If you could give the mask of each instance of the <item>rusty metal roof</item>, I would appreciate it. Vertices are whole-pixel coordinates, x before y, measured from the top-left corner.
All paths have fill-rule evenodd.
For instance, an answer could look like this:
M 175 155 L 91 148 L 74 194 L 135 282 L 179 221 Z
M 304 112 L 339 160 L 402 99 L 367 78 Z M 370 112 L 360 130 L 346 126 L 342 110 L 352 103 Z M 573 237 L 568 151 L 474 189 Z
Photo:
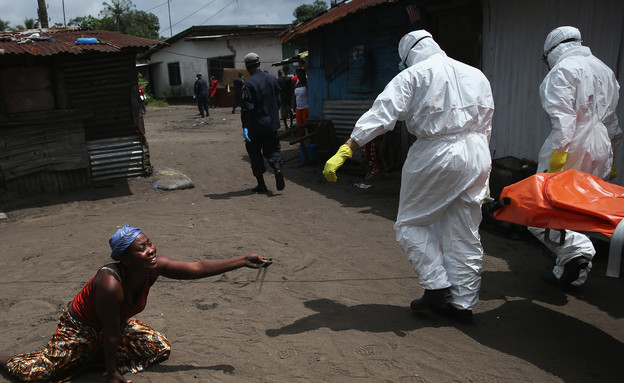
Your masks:
M 126 35 L 113 31 L 91 30 L 79 30 L 71 28 L 56 29 L 51 27 L 50 29 L 35 29 L 20 31 L 0 32 L 0 56 L 9 54 L 16 55 L 48 56 L 62 53 L 81 54 L 92 52 L 117 52 L 130 48 L 148 48 L 155 45 L 167 44 L 161 41 Z M 76 44 L 78 38 L 97 38 L 97 44 Z
M 284 42 L 322 26 L 330 24 L 344 17 L 362 10 L 366 8 L 376 6 L 385 3 L 394 3 L 398 0 L 353 0 L 340 3 L 315 18 L 304 23 L 299 24 L 281 34 L 280 39 Z

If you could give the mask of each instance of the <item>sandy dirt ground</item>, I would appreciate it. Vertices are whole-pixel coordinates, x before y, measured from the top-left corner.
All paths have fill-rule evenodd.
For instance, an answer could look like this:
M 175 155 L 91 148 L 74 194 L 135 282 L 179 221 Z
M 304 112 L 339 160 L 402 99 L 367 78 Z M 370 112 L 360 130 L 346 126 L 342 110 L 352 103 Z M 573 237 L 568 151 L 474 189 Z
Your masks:
M 339 183 L 329 185 L 322 176 L 322 162 L 302 167 L 296 159 L 285 164 L 286 189 L 278 193 L 272 174 L 266 175 L 269 194 L 252 194 L 250 188 L 255 186 L 241 136 L 240 115 L 227 108 L 214 109 L 208 119 L 197 118 L 194 106 L 148 108 L 145 118 L 154 176 L 119 182 L 105 182 L 93 190 L 2 201 L 8 219 L 0 221 L 0 354 L 11 354 L 41 349 L 54 331 L 62 308 L 94 274 L 98 267 L 109 262 L 108 238 L 123 224 L 138 226 L 157 244 L 159 254 L 186 260 L 229 257 L 247 253 L 257 253 L 275 258 L 260 291 L 256 270 L 240 269 L 212 278 L 194 281 L 158 280 L 152 289 L 146 310 L 136 317 L 164 333 L 173 342 L 171 359 L 130 377 L 135 382 L 543 382 L 624 382 L 624 279 L 605 277 L 606 254 L 603 248 L 596 258 L 594 268 L 584 289 L 566 293 L 541 281 L 540 274 L 550 261 L 534 244 L 481 232 L 485 251 L 482 287 L 473 325 L 461 325 L 431 312 L 411 313 L 408 304 L 423 291 L 394 237 L 393 225 L 398 205 L 399 171 L 366 182 L 372 186 L 364 190 L 353 185 L 362 181 L 357 174 L 339 173 Z M 167 169 L 183 172 L 195 182 L 195 188 L 175 191 L 153 190 L 153 185 Z M 71 381 L 80 383 L 103 381 L 102 371 L 91 371 Z M 283 141 L 284 158 L 298 157 L 298 148 Z M 10 381 L 4 374 L 0 381 Z

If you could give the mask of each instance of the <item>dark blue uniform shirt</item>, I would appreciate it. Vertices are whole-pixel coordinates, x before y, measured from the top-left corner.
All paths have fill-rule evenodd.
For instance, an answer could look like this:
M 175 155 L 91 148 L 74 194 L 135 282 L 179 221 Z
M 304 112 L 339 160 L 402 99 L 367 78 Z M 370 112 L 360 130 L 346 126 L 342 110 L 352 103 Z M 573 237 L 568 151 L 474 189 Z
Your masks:
M 196 81 L 194 85 L 194 94 L 197 96 L 206 96 L 208 92 L 208 86 L 206 81 L 202 78 L 201 78 L 197 80 Z
M 242 93 L 243 82 L 242 78 L 238 77 L 236 77 L 233 82 L 234 93 L 236 97 L 241 97 Z
M 242 127 L 248 129 L 250 135 L 269 132 L 276 131 L 280 128 L 279 111 L 280 107 L 278 82 L 275 77 L 267 73 L 260 70 L 256 70 L 247 81 L 244 82 L 242 92 L 241 115 Z

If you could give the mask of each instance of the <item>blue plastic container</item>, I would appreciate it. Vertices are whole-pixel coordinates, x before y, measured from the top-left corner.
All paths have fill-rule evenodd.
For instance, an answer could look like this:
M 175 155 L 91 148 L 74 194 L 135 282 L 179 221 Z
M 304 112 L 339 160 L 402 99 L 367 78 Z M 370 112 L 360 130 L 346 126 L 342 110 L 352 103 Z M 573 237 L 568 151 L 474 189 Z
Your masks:
M 99 42 L 96 38 L 92 38 L 82 37 L 83 38 L 78 38 L 75 43 L 76 44 L 82 44 L 86 45 L 93 44 L 98 44 Z
M 309 144 L 305 146 L 308 157 L 309 160 L 313 160 L 316 156 L 317 152 L 317 145 L 315 144 Z M 299 149 L 300 159 L 300 163 L 304 165 L 307 161 L 306 162 L 306 157 L 303 148 L 303 146 L 300 146 Z

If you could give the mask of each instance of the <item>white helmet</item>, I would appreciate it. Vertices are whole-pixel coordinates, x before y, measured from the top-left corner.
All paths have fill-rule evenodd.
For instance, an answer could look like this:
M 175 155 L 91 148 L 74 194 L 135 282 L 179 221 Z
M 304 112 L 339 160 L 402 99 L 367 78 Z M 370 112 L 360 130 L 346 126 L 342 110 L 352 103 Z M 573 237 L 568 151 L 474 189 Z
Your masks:
M 409 66 L 407 62 L 408 57 L 410 52 L 422 39 L 427 38 L 432 38 L 432 34 L 425 30 L 418 30 L 409 33 L 402 37 L 399 43 L 398 50 L 399 55 L 403 65 L 405 67 Z
M 544 58 L 546 58 L 550 52 L 556 48 L 560 44 L 573 41 L 580 42 L 581 40 L 581 35 L 580 31 L 576 28 L 571 26 L 564 26 L 553 29 L 548 35 L 545 40 L 544 47 Z

